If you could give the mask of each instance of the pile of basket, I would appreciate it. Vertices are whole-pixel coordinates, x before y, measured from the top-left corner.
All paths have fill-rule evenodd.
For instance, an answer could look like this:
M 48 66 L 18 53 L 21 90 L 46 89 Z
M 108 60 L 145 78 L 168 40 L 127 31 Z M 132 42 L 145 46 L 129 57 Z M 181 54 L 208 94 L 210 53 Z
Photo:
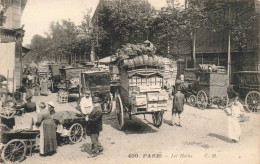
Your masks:
M 58 98 L 57 96 L 58 102 L 59 103 L 68 103 L 68 97 L 69 93 L 65 91 L 62 90 L 58 92 Z

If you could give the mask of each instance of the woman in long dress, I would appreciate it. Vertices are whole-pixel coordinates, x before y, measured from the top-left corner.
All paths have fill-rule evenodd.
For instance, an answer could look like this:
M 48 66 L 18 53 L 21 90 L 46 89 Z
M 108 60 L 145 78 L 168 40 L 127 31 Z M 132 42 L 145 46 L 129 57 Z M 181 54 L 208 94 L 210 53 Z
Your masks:
M 52 118 L 51 120 L 51 114 L 49 109 L 52 107 L 50 106 L 54 104 L 52 102 L 52 104 L 48 104 L 48 109 L 42 109 L 42 110 L 39 115 L 37 120 L 36 125 L 40 126 L 40 154 L 43 155 L 49 155 L 55 153 L 57 148 L 56 130 L 56 126 L 53 120 Z
M 47 88 L 48 84 L 48 80 L 46 76 L 43 76 L 43 77 L 40 82 L 40 87 L 41 89 L 40 94 L 43 95 L 47 96 L 48 92 L 47 94 L 48 86 Z
M 241 133 L 240 123 L 239 122 L 238 117 L 240 117 L 242 111 L 243 113 L 244 111 L 243 105 L 239 102 L 238 98 L 237 96 L 234 100 L 234 101 L 230 106 L 230 108 L 227 108 L 226 113 L 228 116 L 228 136 L 231 140 L 231 142 L 235 143 L 239 142 Z

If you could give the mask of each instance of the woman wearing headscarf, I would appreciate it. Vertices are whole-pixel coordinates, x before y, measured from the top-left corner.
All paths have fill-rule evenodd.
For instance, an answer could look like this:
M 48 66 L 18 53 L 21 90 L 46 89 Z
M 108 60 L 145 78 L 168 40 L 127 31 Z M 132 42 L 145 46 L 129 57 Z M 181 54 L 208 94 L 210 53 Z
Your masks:
M 49 94 L 47 93 L 48 87 L 47 88 L 48 84 L 48 80 L 46 76 L 45 77 L 44 75 L 40 81 L 40 90 L 41 88 L 40 94 L 46 96 Z
M 51 102 L 49 102 L 48 105 L 48 109 L 44 107 L 42 107 L 37 120 L 36 125 L 38 125 L 40 130 L 40 155 L 44 155 L 43 156 L 55 153 L 57 148 L 56 130 L 56 126 L 55 123 L 51 117 L 51 112 L 53 107 L 54 109 L 54 104 Z

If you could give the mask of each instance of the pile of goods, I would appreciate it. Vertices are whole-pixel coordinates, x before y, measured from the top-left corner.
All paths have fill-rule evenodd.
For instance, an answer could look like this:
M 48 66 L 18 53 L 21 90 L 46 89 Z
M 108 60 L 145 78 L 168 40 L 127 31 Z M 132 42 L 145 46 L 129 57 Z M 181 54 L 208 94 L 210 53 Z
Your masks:
M 123 46 L 123 48 L 117 50 L 117 52 L 119 63 L 119 67 L 132 68 L 140 66 L 144 66 L 146 65 L 158 67 L 163 67 L 164 65 L 163 57 L 157 56 L 155 54 L 156 49 L 151 42 L 147 40 L 144 43 L 134 44 L 127 43 L 127 44 Z
M 150 41 L 144 41 L 146 42 L 137 45 L 131 44 L 126 44 L 123 48 L 118 50 L 118 66 L 120 69 L 122 88 L 129 91 L 128 94 L 131 102 L 132 108 L 135 112 L 140 112 L 144 111 L 149 112 L 154 112 L 167 110 L 167 106 L 168 94 L 163 90 L 164 76 L 165 59 L 163 57 L 155 55 L 156 49 Z M 170 62 L 167 64 L 171 64 Z
M 81 117 L 83 117 L 84 118 L 82 114 L 80 114 L 70 111 L 60 111 L 62 112 L 57 112 L 51 116 L 53 120 L 54 120 L 56 124 L 62 124 L 66 122 L 67 121 L 72 121 Z

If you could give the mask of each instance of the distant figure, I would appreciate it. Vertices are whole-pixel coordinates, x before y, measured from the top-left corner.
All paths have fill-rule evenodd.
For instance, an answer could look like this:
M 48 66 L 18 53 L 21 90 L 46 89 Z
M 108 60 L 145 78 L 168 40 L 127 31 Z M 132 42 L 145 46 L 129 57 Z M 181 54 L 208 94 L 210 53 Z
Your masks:
M 65 91 L 66 89 L 66 84 L 64 80 L 61 80 L 59 84 L 58 83 L 57 87 L 60 92 L 61 90 Z
M 102 131 L 102 115 L 103 115 L 101 107 L 99 103 L 101 102 L 98 96 L 93 98 L 94 107 L 92 111 L 90 113 L 88 117 L 86 117 L 86 121 L 88 121 L 88 124 L 90 132 L 90 136 L 92 144 L 92 157 L 94 157 L 98 155 L 103 151 L 103 147 L 99 141 L 98 139 L 99 137 L 100 131 Z
M 184 74 L 182 73 L 179 78 L 180 78 L 181 81 L 184 81 Z
M 41 80 L 40 83 L 40 90 L 41 88 L 40 93 L 40 94 L 46 96 L 48 95 L 48 80 L 46 76 L 44 75 Z
M 185 99 L 184 94 L 183 94 L 180 92 L 181 88 L 179 87 L 177 88 L 177 92 L 174 96 L 173 102 L 172 113 L 172 124 L 174 127 L 175 123 L 179 126 L 181 127 L 180 118 L 180 116 L 184 109 L 184 105 Z M 178 118 L 176 118 L 176 116 L 178 113 Z M 178 119 L 177 124 L 175 121 Z
M 228 118 L 228 136 L 231 140 L 231 142 L 235 143 L 239 142 L 241 133 L 241 130 L 238 118 L 239 116 L 240 118 L 241 112 L 245 112 L 245 111 L 242 104 L 239 102 L 239 98 L 238 96 L 233 100 L 235 101 L 231 103 L 228 108 L 225 109 L 225 113 L 227 114 Z
M 212 68 L 209 64 L 208 69 L 209 70 L 207 71 L 212 72 Z
M 33 87 L 32 86 L 34 80 L 34 78 L 32 74 L 32 73 L 31 73 L 27 75 L 28 85 L 29 87 Z

